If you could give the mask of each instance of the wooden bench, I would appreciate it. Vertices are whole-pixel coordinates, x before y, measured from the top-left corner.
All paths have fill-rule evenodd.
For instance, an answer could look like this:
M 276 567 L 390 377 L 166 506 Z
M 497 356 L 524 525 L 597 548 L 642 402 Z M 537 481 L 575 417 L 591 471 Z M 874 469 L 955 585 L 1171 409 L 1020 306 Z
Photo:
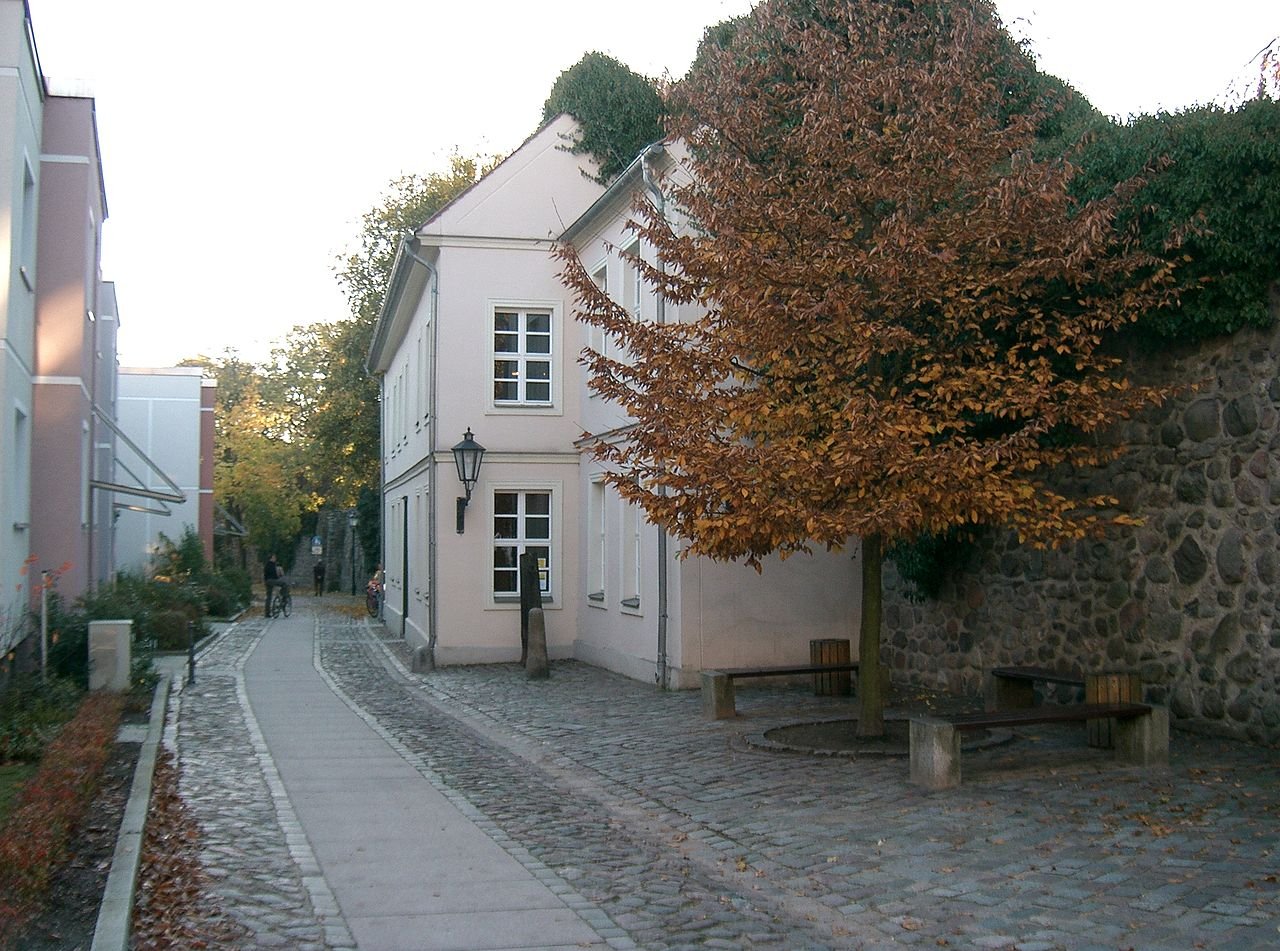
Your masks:
M 1035 706 L 1035 683 L 1040 682 L 1064 685 L 1082 689 L 1086 686 L 1084 678 L 1044 668 L 1028 666 L 996 667 L 990 671 L 987 686 L 986 705 L 987 711 L 995 711 L 1026 708 Z
M 961 781 L 960 754 L 960 734 L 967 731 L 1037 724 L 1111 719 L 1115 723 L 1114 752 L 1118 761 L 1141 766 L 1161 765 L 1168 763 L 1169 721 L 1167 708 L 1140 703 L 1104 703 L 1041 706 L 1032 708 L 942 716 L 913 717 L 910 722 L 910 777 L 912 782 L 930 789 L 943 789 L 957 786 Z
M 736 716 L 736 705 L 733 681 L 739 679 L 774 677 L 796 675 L 855 672 L 860 668 L 857 662 L 831 664 L 806 664 L 793 666 L 726 668 L 701 671 L 701 696 L 704 715 L 710 719 L 730 719 Z

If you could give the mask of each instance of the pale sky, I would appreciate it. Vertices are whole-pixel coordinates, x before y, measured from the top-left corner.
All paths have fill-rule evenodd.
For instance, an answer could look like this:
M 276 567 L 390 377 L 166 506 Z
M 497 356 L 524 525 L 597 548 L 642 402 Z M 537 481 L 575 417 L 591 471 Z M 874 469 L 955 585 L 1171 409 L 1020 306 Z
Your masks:
M 82 79 L 95 97 L 109 210 L 104 232 L 103 277 L 116 282 L 121 311 L 120 360 L 125 366 L 164 366 L 197 354 L 236 349 L 247 359 L 262 360 L 293 326 L 349 313 L 332 273 L 336 256 L 356 243 L 360 216 L 377 202 L 395 175 L 445 170 L 449 153 L 507 153 L 534 131 L 556 76 L 591 50 L 607 52 L 643 75 L 683 75 L 705 27 L 750 9 L 752 0 L 648 0 L 630 5 L 586 0 L 358 0 L 254 0 L 250 3 L 185 3 L 172 0 L 28 0 L 44 72 L 55 84 Z M 1256 53 L 1280 33 L 1280 1 L 1272 0 L 998 0 L 997 7 L 1015 35 L 1030 37 L 1044 69 L 1067 80 L 1104 112 L 1119 117 L 1225 99 Z

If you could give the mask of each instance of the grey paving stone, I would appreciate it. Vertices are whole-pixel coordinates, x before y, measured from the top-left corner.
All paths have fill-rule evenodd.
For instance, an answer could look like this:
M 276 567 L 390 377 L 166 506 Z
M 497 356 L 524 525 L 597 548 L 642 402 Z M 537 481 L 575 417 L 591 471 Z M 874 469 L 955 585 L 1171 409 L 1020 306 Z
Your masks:
M 743 737 L 789 723 L 848 715 L 850 703 L 785 686 L 741 690 L 737 721 L 703 721 L 696 692 L 669 693 L 577 662 L 553 662 L 549 681 L 530 683 L 516 665 L 454 667 L 410 675 L 407 648 L 381 628 L 334 613 L 317 613 L 318 662 L 346 701 L 393 739 L 403 760 L 427 776 L 497 843 L 551 888 L 613 948 L 887 948 L 949 940 L 949 947 L 1096 948 L 1149 947 L 1131 936 L 1146 934 L 1153 950 L 1206 944 L 1218 951 L 1271 947 L 1280 933 L 1280 896 L 1275 889 L 1242 891 L 1275 863 L 1257 834 L 1280 815 L 1280 764 L 1245 745 L 1175 733 L 1168 772 L 1121 769 L 1089 756 L 1065 731 L 1014 741 L 1040 755 L 1062 751 L 1052 771 L 1001 765 L 997 753 L 966 754 L 966 784 L 945 794 L 925 794 L 909 785 L 904 760 L 849 761 L 774 753 L 747 746 Z M 204 854 L 220 897 L 263 947 L 355 947 L 308 866 L 279 811 L 235 693 L 236 671 L 264 624 L 249 618 L 224 633 L 202 657 L 197 684 L 181 691 L 171 710 L 184 798 L 202 826 Z M 979 915 L 990 928 L 970 931 Z

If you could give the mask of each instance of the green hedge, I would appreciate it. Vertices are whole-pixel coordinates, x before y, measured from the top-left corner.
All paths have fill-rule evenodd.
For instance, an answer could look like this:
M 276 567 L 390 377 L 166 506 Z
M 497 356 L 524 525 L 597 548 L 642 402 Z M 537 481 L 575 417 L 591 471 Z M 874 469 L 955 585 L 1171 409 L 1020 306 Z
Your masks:
M 1138 226 L 1147 250 L 1178 259 L 1180 280 L 1185 289 L 1180 306 L 1145 315 L 1138 326 L 1143 333 L 1159 338 L 1190 341 L 1233 332 L 1245 326 L 1265 327 L 1271 323 L 1268 304 L 1270 286 L 1280 275 L 1280 103 L 1270 99 L 1254 99 L 1232 110 L 1209 105 L 1177 113 L 1144 116 L 1100 130 L 1079 155 L 1081 171 L 1074 185 L 1082 199 L 1107 194 L 1119 183 L 1148 169 L 1148 182 L 1135 196 L 1120 224 Z M 1170 252 L 1164 248 L 1165 237 L 1179 228 L 1189 231 L 1182 248 Z

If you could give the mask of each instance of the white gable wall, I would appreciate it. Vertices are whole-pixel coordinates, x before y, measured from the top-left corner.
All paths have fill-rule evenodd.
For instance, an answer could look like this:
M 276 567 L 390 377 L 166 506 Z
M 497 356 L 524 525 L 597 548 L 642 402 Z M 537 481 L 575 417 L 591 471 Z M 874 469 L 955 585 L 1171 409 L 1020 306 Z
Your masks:
M 740 564 L 714 562 L 705 558 L 679 559 L 680 539 L 668 539 L 666 661 L 670 686 L 695 687 L 701 669 L 718 667 L 807 663 L 811 638 L 847 638 L 856 657 L 860 611 L 860 573 L 855 542 L 847 552 L 767 558 L 761 573 Z M 584 446 L 579 481 L 583 507 L 579 529 L 582 579 L 576 656 L 640 679 L 653 680 L 659 671 L 658 529 L 644 520 L 609 487 L 602 485 L 603 470 Z M 584 266 L 594 276 L 603 269 L 611 297 L 625 304 L 633 296 L 629 271 L 616 250 L 631 247 L 635 237 L 626 230 L 635 190 L 643 186 L 640 174 L 592 210 L 591 217 L 575 224 L 572 235 Z M 621 408 L 588 391 L 585 370 L 581 375 L 583 419 L 586 431 L 623 438 L 627 417 Z M 656 320 L 659 305 L 650 287 L 641 288 L 639 307 L 642 318 Z M 584 328 L 584 337 L 616 358 L 624 358 L 614 343 Z M 667 323 L 682 319 L 682 309 L 668 303 L 662 315 Z M 658 160 L 682 155 L 677 147 Z M 653 252 L 640 249 L 647 261 Z
M 550 514 L 521 522 L 549 529 L 549 593 L 545 604 L 549 650 L 554 658 L 570 656 L 576 631 L 577 575 L 578 455 L 573 443 L 582 430 L 575 362 L 582 345 L 578 328 L 567 319 L 570 304 L 550 253 L 555 236 L 603 190 L 582 172 L 593 164 L 563 149 L 574 120 L 560 116 L 531 137 L 520 149 L 418 231 L 418 242 L 380 322 L 369 364 L 382 375 L 384 450 L 384 552 L 387 624 L 401 629 L 412 648 L 427 648 L 439 664 L 517 660 L 520 654 L 518 598 L 499 590 L 493 568 L 509 546 L 495 546 L 495 492 L 504 503 L 518 494 L 522 505 L 549 501 Z M 540 397 L 513 402 L 495 399 L 495 361 L 509 355 L 495 352 L 495 312 L 549 316 L 551 378 L 548 401 Z M 450 449 L 469 427 L 487 451 L 465 518 L 465 534 L 456 532 L 455 499 L 463 494 Z

